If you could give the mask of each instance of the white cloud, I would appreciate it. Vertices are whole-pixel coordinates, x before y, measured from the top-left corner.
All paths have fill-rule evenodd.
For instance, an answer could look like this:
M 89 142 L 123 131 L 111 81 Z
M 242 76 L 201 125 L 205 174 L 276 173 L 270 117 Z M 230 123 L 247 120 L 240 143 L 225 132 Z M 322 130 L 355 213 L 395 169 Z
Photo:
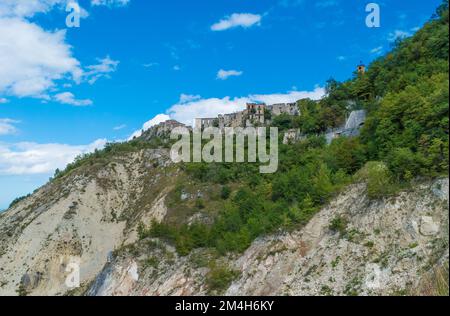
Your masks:
M 19 121 L 6 118 L 0 118 L 0 135 L 8 135 L 15 134 L 17 131 L 16 127 L 13 125 L 20 122 Z
M 0 17 L 29 17 L 33 16 L 37 13 L 45 13 L 49 11 L 56 5 L 62 5 L 68 2 L 65 0 L 2 0 L 0 3 Z
M 92 84 L 101 77 L 108 77 L 110 73 L 115 71 L 119 62 L 107 57 L 99 60 L 99 65 L 88 66 L 84 69 L 79 61 L 73 56 L 72 48 L 66 41 L 66 30 L 47 31 L 37 24 L 28 20 L 38 13 L 47 13 L 55 7 L 63 9 L 67 3 L 76 0 L 0 0 L 0 93 L 6 96 L 42 98 L 48 100 L 50 92 L 58 89 L 58 85 L 67 86 L 72 82 L 78 84 L 85 80 Z
M 252 102 L 261 102 L 265 103 L 269 105 L 271 104 L 284 103 L 290 103 L 298 101 L 298 100 L 308 98 L 314 100 L 318 100 L 322 98 L 325 94 L 325 90 L 321 87 L 317 87 L 312 91 L 291 91 L 286 93 L 272 94 L 257 94 L 248 96 Z
M 80 66 L 79 61 L 72 56 L 71 47 L 65 43 L 65 31 L 47 32 L 37 25 L 18 18 L 0 18 L 0 65 L 0 93 L 21 97 L 42 97 L 48 90 L 54 86 L 57 80 L 69 77 L 71 79 L 76 81 L 80 80 L 83 72 Z
M 10 17 L 29 18 L 39 13 L 47 13 L 55 7 L 59 8 L 61 10 L 65 10 L 68 3 L 78 3 L 78 0 L 2 0 L 0 3 L 0 17 Z M 83 18 L 89 17 L 89 13 L 83 8 L 79 6 L 82 19 Z
M 371 54 L 381 54 L 383 50 L 383 46 L 379 46 L 375 48 L 374 48 L 371 50 L 370 51 Z
M 181 69 L 182 68 L 178 65 L 175 65 L 173 68 L 174 71 L 180 71 Z
M 244 73 L 242 71 L 230 70 L 227 71 L 227 70 L 220 69 L 217 74 L 217 79 L 223 80 L 227 80 L 229 77 L 234 76 L 240 76 Z
M 76 99 L 74 95 L 70 92 L 64 92 L 62 93 L 56 94 L 54 97 L 56 101 L 63 104 L 67 104 L 75 106 L 81 106 L 79 107 L 92 105 L 93 103 L 92 101 L 88 99 L 80 100 Z
M 4 104 L 9 102 L 9 100 L 5 98 L 0 98 L 0 104 Z
M 346 57 L 344 56 L 338 56 L 337 59 L 339 61 L 345 61 L 346 59 Z
M 0 175 L 15 175 L 44 174 L 51 173 L 58 168 L 63 169 L 69 163 L 73 162 L 76 156 L 102 148 L 106 143 L 106 139 L 99 139 L 90 144 L 76 146 L 64 144 L 41 144 L 29 142 L 24 142 L 13 144 L 8 144 L 0 143 Z
M 91 5 L 94 6 L 101 6 L 116 7 L 125 6 L 131 1 L 129 0 L 91 0 Z
M 89 84 L 93 84 L 99 79 L 103 77 L 110 78 L 109 74 L 116 71 L 119 63 L 119 61 L 113 60 L 108 56 L 104 57 L 106 58 L 101 59 L 97 59 L 99 63 L 99 64 L 87 66 L 86 68 L 87 70 L 84 74 L 84 78 L 87 80 Z
M 181 94 L 180 97 L 179 102 L 181 103 L 185 103 L 201 99 L 201 96 L 199 95 L 195 95 Z
M 388 37 L 388 41 L 393 42 L 394 42 L 399 39 L 403 39 L 412 35 L 410 32 L 406 31 L 398 30 L 392 31 L 394 32 L 389 33 Z
M 255 94 L 244 97 L 231 97 L 202 99 L 197 96 L 191 100 L 188 99 L 182 95 L 179 102 L 171 107 L 167 112 L 170 118 L 191 126 L 195 118 L 202 118 L 215 117 L 220 114 L 224 114 L 231 113 L 243 110 L 248 102 L 263 102 L 267 104 L 274 104 L 279 103 L 294 102 L 300 99 L 307 98 L 316 100 L 321 98 L 324 96 L 325 92 L 323 88 L 318 87 L 311 91 L 291 91 L 286 93 L 272 94 Z
M 262 17 L 261 15 L 246 13 L 235 13 L 230 16 L 227 16 L 223 19 L 216 23 L 211 26 L 211 31 L 222 31 L 237 27 L 249 28 L 254 25 L 259 25 L 261 21 Z
M 129 138 L 129 140 L 134 139 L 132 138 L 137 137 L 141 136 L 142 132 L 147 130 L 154 126 L 171 119 L 168 115 L 164 114 L 159 114 L 150 120 L 144 123 L 142 128 L 139 130 L 134 132 Z

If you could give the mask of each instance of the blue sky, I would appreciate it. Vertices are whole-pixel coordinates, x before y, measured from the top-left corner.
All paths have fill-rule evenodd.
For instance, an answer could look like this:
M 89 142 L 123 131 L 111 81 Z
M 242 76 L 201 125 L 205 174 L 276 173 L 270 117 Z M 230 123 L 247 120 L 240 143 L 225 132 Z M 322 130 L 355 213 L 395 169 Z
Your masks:
M 68 0 L 0 0 L 0 209 L 5 208 L 13 198 L 30 192 L 45 182 L 57 167 L 62 167 L 76 155 L 101 146 L 106 141 L 123 140 L 142 128 L 169 117 L 188 123 L 196 116 L 209 116 L 238 110 L 249 100 L 272 102 L 291 101 L 301 97 L 321 97 L 323 84 L 330 77 L 340 80 L 348 79 L 360 60 L 368 63 L 390 49 L 394 37 L 412 35 L 432 14 L 441 1 L 374 1 L 381 6 L 381 28 L 366 28 L 366 1 L 334 0 L 192 0 L 79 0 L 83 15 L 79 28 L 67 28 L 65 7 Z

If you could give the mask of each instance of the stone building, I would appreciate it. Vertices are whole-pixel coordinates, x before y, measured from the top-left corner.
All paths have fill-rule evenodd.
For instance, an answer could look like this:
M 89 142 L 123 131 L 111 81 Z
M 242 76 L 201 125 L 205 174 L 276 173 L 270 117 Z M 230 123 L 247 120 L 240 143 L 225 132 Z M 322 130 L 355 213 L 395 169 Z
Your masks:
M 272 118 L 282 114 L 295 115 L 300 115 L 300 112 L 296 103 L 284 103 L 269 105 L 262 103 L 247 103 L 245 110 L 238 112 L 227 114 L 222 114 L 215 118 L 199 118 L 195 119 L 195 127 L 203 129 L 210 127 L 218 127 L 222 129 L 226 127 L 241 127 L 270 124 L 270 120 L 266 122 L 266 112 L 270 110 Z
M 219 118 L 199 118 L 195 119 L 195 128 L 199 128 L 204 129 L 210 127 L 219 127 Z
M 266 105 L 264 104 L 251 103 L 247 103 L 246 109 L 244 114 L 246 117 L 246 126 L 251 126 L 257 124 L 264 124 L 265 122 L 265 115 Z
M 266 108 L 272 112 L 272 116 L 278 116 L 282 114 L 295 115 L 300 115 L 299 110 L 297 104 L 298 103 L 283 103 L 279 104 L 277 104 L 266 106 L 268 107 Z

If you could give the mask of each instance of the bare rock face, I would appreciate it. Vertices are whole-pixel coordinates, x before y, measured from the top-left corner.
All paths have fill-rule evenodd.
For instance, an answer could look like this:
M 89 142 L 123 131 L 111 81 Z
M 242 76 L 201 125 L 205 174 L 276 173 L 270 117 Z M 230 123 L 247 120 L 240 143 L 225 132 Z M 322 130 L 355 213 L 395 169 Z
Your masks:
M 0 295 L 26 294 L 31 295 L 63 295 L 70 290 L 68 279 L 78 266 L 81 286 L 91 282 L 98 274 L 110 258 L 112 252 L 124 244 L 134 242 L 136 238 L 137 217 L 149 221 L 162 219 L 165 215 L 164 195 L 163 189 L 170 187 L 170 183 L 165 183 L 159 169 L 153 166 L 167 166 L 170 162 L 167 150 L 154 149 L 130 154 L 102 165 L 93 165 L 54 181 L 41 188 L 31 196 L 4 213 L 0 216 Z
M 208 249 L 198 249 L 186 256 L 179 255 L 172 246 L 159 239 L 138 238 L 138 227 L 141 222 L 147 227 L 154 221 L 163 221 L 168 215 L 169 195 L 176 186 L 179 170 L 171 164 L 168 150 L 150 149 L 118 156 L 111 160 L 86 165 L 44 186 L 32 195 L 0 215 L 0 295 L 135 295 L 206 295 L 211 293 L 208 288 L 209 258 Z M 242 254 L 230 254 L 218 259 L 239 275 L 222 293 L 228 295 L 386 295 L 404 291 L 415 287 L 426 272 L 436 265 L 448 261 L 448 178 L 418 185 L 409 191 L 387 199 L 372 201 L 367 198 L 365 184 L 351 185 L 326 206 L 303 228 L 289 233 L 285 232 L 259 238 Z M 340 232 L 331 231 L 330 224 L 336 217 L 345 218 L 346 228 Z M 200 211 L 189 216 L 188 223 L 210 221 Z M 192 193 L 192 198 L 201 196 L 201 191 Z M 81 287 L 73 287 L 77 280 Z
M 400 293 L 417 285 L 424 272 L 437 263 L 448 260 L 448 189 L 448 179 L 441 179 L 434 182 L 417 186 L 413 191 L 400 193 L 397 197 L 378 201 L 371 201 L 366 198 L 364 185 L 354 185 L 336 198 L 313 218 L 303 229 L 290 233 L 282 233 L 257 239 L 243 255 L 225 257 L 229 266 L 241 274 L 225 291 L 225 295 L 387 295 Z M 208 293 L 204 283 L 209 269 L 195 265 L 196 259 L 202 256 L 201 250 L 184 257 L 178 256 L 170 246 L 162 243 L 156 248 L 145 252 L 158 258 L 157 264 L 151 267 L 144 263 L 149 259 L 142 252 L 136 257 L 126 253 L 118 257 L 116 261 L 107 266 L 88 295 L 204 295 Z M 331 221 L 338 216 L 346 219 L 348 223 L 344 233 L 335 233 L 330 228 Z M 139 279 L 123 276 L 137 264 Z
M 438 197 L 432 193 L 433 184 L 419 186 L 412 192 L 404 192 L 395 198 L 373 202 L 367 200 L 364 193 L 364 186 L 356 185 L 338 197 L 325 208 L 302 230 L 289 234 L 266 238 L 255 242 L 235 264 L 244 275 L 227 290 L 228 295 L 246 294 L 251 295 L 381 295 L 392 294 L 417 284 L 424 268 L 437 262 L 437 258 L 448 258 L 448 192 Z M 346 231 L 343 235 L 331 232 L 329 228 L 331 220 L 337 216 L 348 219 Z M 416 223 L 426 218 L 422 223 L 427 234 L 420 233 Z M 431 223 L 425 214 L 432 214 L 434 221 Z M 436 181 L 446 185 L 449 179 Z M 436 228 L 438 224 L 444 228 L 439 232 Z
M 421 234 L 425 236 L 433 236 L 439 233 L 439 223 L 435 222 L 434 221 L 432 217 L 428 216 L 422 216 L 421 220 L 420 229 Z

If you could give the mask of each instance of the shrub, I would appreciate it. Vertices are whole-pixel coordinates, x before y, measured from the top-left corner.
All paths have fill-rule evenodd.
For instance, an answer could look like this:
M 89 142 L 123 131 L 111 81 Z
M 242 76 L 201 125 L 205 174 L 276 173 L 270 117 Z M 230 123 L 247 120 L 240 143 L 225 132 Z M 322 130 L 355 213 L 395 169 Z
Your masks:
M 409 181 L 413 179 L 416 175 L 420 173 L 421 166 L 424 164 L 423 159 L 420 158 L 418 154 L 413 153 L 410 149 L 406 148 L 395 148 L 389 153 L 387 160 L 389 168 L 397 179 L 400 181 Z
M 198 198 L 195 202 L 195 206 L 199 209 L 203 209 L 205 208 L 205 204 L 203 200 L 204 199 Z
M 10 203 L 9 208 L 11 208 L 27 198 L 31 196 L 31 194 L 28 194 L 28 195 L 20 197 L 15 199 Z
M 331 222 L 329 228 L 331 231 L 339 233 L 340 237 L 341 236 L 345 235 L 347 228 L 348 223 L 346 219 L 340 216 L 336 216 Z
M 380 162 L 373 161 L 367 163 L 356 175 L 356 179 L 367 183 L 367 194 L 370 199 L 375 199 L 384 197 L 388 195 L 393 192 L 393 185 L 391 181 L 391 175 L 388 169 L 384 163 Z
M 221 198 L 225 200 L 226 200 L 230 197 L 231 191 L 230 187 L 226 186 L 223 186 L 221 192 Z
M 209 292 L 221 293 L 228 288 L 233 281 L 239 276 L 239 273 L 230 269 L 230 268 L 225 265 L 221 264 L 216 264 L 215 262 L 211 264 L 210 270 L 206 276 L 206 284 L 208 288 Z

